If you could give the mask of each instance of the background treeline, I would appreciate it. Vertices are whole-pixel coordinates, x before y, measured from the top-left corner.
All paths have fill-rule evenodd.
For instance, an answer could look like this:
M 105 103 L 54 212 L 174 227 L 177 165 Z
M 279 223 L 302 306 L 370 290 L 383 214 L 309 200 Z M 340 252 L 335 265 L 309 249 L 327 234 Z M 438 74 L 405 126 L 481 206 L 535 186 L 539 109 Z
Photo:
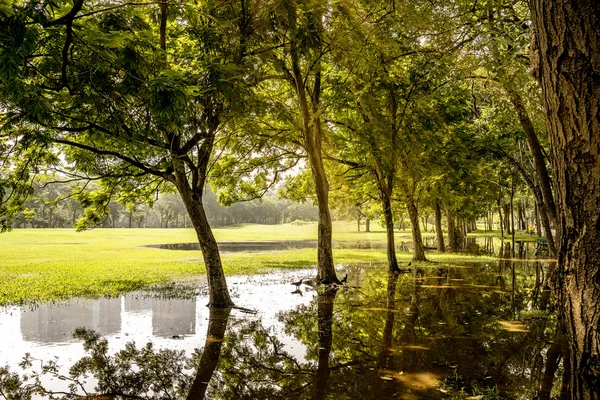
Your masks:
M 236 203 L 228 207 L 222 206 L 213 192 L 207 187 L 203 200 L 211 226 L 225 226 L 245 223 L 274 224 L 290 222 L 297 223 L 304 221 L 316 221 L 317 217 L 316 207 L 308 203 L 299 203 L 284 199 L 279 199 L 273 195 L 267 195 L 260 199 Z M 175 193 L 160 193 L 150 202 L 126 202 L 112 201 L 106 205 L 105 217 L 98 227 L 111 228 L 191 228 L 192 225 L 181 198 Z M 18 216 L 14 224 L 14 228 L 56 228 L 77 227 L 77 223 L 84 213 L 84 209 L 81 204 L 73 195 L 73 189 L 70 185 L 57 183 L 45 184 L 38 182 L 35 186 L 35 192 L 27 202 L 24 209 Z

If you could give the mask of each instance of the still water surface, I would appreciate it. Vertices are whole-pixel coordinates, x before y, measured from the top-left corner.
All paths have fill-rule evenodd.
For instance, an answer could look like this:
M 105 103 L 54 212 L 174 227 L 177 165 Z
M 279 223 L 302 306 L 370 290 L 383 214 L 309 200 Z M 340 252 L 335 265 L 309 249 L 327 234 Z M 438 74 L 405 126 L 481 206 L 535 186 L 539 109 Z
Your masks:
M 251 314 L 234 309 L 230 312 L 211 314 L 206 306 L 207 298 L 202 292 L 185 299 L 165 299 L 149 293 L 134 293 L 113 299 L 80 299 L 67 304 L 44 304 L 37 307 L 11 307 L 0 310 L 0 339 L 4 345 L 0 354 L 0 365 L 8 365 L 12 371 L 19 372 L 18 363 L 27 351 L 37 360 L 57 360 L 66 375 L 70 366 L 85 355 L 81 341 L 72 338 L 71 333 L 80 326 L 95 330 L 107 337 L 111 355 L 133 340 L 139 348 L 150 341 L 156 349 L 182 349 L 186 357 L 196 356 L 195 369 L 185 369 L 184 390 L 197 390 L 208 398 L 227 399 L 300 399 L 319 398 L 342 399 L 431 399 L 476 397 L 481 398 L 533 398 L 541 381 L 547 344 L 552 341 L 554 318 L 548 307 L 545 285 L 550 263 L 505 259 L 497 262 L 432 265 L 395 276 L 388 276 L 384 266 L 367 264 L 339 267 L 340 276 L 348 274 L 348 287 L 335 291 L 321 292 L 306 284 L 296 286 L 291 283 L 316 276 L 315 270 L 289 271 L 249 277 L 231 277 L 228 281 L 237 305 L 257 311 Z M 67 384 L 54 378 L 44 382 L 53 390 L 66 390 Z M 86 390 L 94 391 L 97 379 L 87 379 Z M 172 398 L 186 398 L 181 392 Z

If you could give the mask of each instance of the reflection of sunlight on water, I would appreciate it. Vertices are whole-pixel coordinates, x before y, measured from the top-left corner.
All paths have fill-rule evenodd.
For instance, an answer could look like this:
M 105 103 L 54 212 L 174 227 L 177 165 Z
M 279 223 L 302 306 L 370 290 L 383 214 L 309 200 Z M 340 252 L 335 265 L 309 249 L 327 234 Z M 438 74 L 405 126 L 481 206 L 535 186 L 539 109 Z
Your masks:
M 0 307 L 0 341 L 4 342 L 0 357 L 0 365 L 7 365 L 16 372 L 21 371 L 18 365 L 28 351 L 34 359 L 48 361 L 57 358 L 62 374 L 67 374 L 70 366 L 85 355 L 81 341 L 72 338 L 73 331 L 80 326 L 99 331 L 108 341 L 111 355 L 125 348 L 126 343 L 134 342 L 138 348 L 151 341 L 156 349 L 184 350 L 187 356 L 191 356 L 195 349 L 204 345 L 209 316 L 208 299 L 204 296 L 197 296 L 192 299 L 159 299 L 140 292 L 109 299 L 74 299 L 71 303 L 57 304 L 41 304 L 35 307 Z M 229 277 L 228 284 L 234 288 L 236 305 L 258 311 L 257 315 L 248 315 L 234 309 L 231 314 L 230 325 L 236 320 L 261 319 L 263 326 L 269 327 L 283 344 L 284 349 L 299 360 L 306 358 L 306 346 L 284 332 L 284 324 L 277 319 L 280 312 L 292 309 L 301 304 L 308 305 L 316 292 L 306 287 L 304 296 L 292 295 L 291 281 L 316 275 L 316 270 L 276 272 L 266 275 Z M 54 390 L 68 390 L 66 382 L 43 379 L 44 383 Z M 95 382 L 89 382 L 89 388 L 93 388 Z
M 401 346 L 401 349 L 412 350 L 420 350 L 427 351 L 432 349 L 430 348 L 425 346 L 419 345 L 405 345 Z
M 529 330 L 528 328 L 523 322 L 519 321 L 497 321 L 500 326 L 500 329 L 510 332 L 528 332 Z
M 398 380 L 413 390 L 426 390 L 438 387 L 439 381 L 444 378 L 441 375 L 429 372 L 407 373 L 388 370 L 379 370 L 380 374 L 385 377 L 389 377 Z

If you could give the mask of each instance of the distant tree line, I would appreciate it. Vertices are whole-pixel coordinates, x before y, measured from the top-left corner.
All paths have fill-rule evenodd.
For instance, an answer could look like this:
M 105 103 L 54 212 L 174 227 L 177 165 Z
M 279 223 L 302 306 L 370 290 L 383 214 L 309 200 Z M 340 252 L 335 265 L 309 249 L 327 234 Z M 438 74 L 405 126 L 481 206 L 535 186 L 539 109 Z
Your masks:
M 275 224 L 299 221 L 317 221 L 317 208 L 308 202 L 300 203 L 278 198 L 274 195 L 267 195 L 260 199 L 235 203 L 230 206 L 224 206 L 219 203 L 216 194 L 207 187 L 203 200 L 210 226 L 217 227 L 247 223 L 264 224 Z M 180 196 L 171 193 L 158 193 L 152 202 L 127 202 L 111 201 L 105 205 L 104 217 L 97 226 L 104 228 L 189 228 L 193 226 Z M 13 228 L 57 228 L 78 227 L 78 222 L 84 215 L 84 208 L 75 195 L 72 185 L 53 182 L 47 183 L 35 182 L 33 195 L 29 198 L 13 224 Z

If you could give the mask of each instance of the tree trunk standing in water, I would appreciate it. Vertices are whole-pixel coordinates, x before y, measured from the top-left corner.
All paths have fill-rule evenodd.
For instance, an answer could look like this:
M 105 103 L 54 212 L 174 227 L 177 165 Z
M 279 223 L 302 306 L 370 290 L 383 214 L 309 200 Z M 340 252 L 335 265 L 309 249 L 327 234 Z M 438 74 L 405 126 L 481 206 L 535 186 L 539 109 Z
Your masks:
M 444 237 L 442 227 L 442 218 L 440 205 L 437 201 L 435 204 L 435 222 L 437 241 L 437 250 L 440 252 L 445 252 Z
M 318 207 L 318 271 L 317 278 L 318 282 L 339 283 L 334 267 L 332 252 L 332 224 L 328 201 L 329 197 L 329 186 L 322 158 L 322 149 L 323 135 L 320 116 L 321 76 L 321 66 L 320 59 L 312 63 L 312 70 L 308 72 L 313 74 L 312 86 L 307 89 L 305 85 L 310 85 L 310 81 L 304 78 L 301 69 L 301 53 L 296 38 L 292 37 L 290 42 L 291 72 L 292 84 L 297 96 L 302 124 L 303 145 L 307 155 L 316 191 Z M 320 50 L 320 40 L 323 30 L 321 14 L 315 12 L 314 19 L 316 24 L 314 28 L 316 32 L 314 37 L 316 50 Z
M 214 143 L 216 128 L 208 129 L 205 140 L 199 148 L 198 160 L 192 175 L 197 178 L 190 181 L 185 171 L 183 162 L 176 157 L 173 157 L 174 177 L 174 183 L 182 199 L 196 233 L 201 249 L 206 269 L 209 289 L 209 307 L 216 308 L 230 307 L 234 305 L 229 294 L 218 247 L 207 218 L 202 200 L 206 181 L 208 166 Z
M 229 294 L 217 243 L 207 219 L 202 200 L 202 191 L 196 191 L 194 194 L 190 188 L 185 174 L 176 174 L 178 179 L 176 185 L 189 215 L 196 233 L 201 249 L 207 273 L 210 299 L 209 300 L 209 307 L 214 308 L 230 307 L 234 305 Z
M 600 395 L 600 245 L 600 117 L 600 2 L 593 0 L 567 0 L 560 2 L 545 0 L 531 0 L 531 5 L 534 30 L 532 36 L 532 72 L 540 82 L 542 89 L 555 183 L 560 239 L 557 270 L 553 282 L 553 287 L 568 339 L 570 356 L 564 362 L 570 372 L 569 397 L 573 399 L 598 399 Z
M 412 261 L 427 261 L 425 255 L 421 232 L 420 230 L 418 210 L 412 196 L 409 196 L 407 200 L 407 207 L 411 223 L 412 229 L 412 235 L 413 239 L 414 251 Z
M 218 363 L 231 309 L 232 308 L 224 308 L 222 309 L 212 309 L 210 310 L 207 334 L 204 346 L 196 375 L 187 396 L 187 400 L 203 400 L 210 380 Z
M 387 240 L 386 244 L 388 264 L 388 272 L 395 272 L 399 270 L 396 254 L 394 232 L 394 228 L 393 215 L 391 201 L 391 193 L 380 188 L 380 194 L 384 211 L 384 216 L 386 228 L 386 236 Z

